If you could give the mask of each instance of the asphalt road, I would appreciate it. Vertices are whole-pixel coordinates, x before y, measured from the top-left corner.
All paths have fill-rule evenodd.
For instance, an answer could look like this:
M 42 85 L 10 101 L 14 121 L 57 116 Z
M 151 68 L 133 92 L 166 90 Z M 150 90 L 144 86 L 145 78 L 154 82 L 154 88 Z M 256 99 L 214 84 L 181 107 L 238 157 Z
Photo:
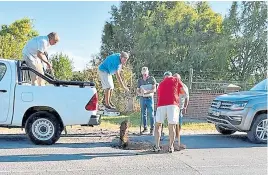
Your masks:
M 252 144 L 247 141 L 246 135 L 242 134 L 236 134 L 232 136 L 224 136 L 216 134 L 204 134 L 186 135 L 182 136 L 182 142 L 187 145 L 187 149 L 179 152 L 158 154 L 154 154 L 148 151 L 143 152 L 135 150 L 123 150 L 110 147 L 113 137 L 93 135 L 75 135 L 75 134 L 64 136 L 54 145 L 48 146 L 38 146 L 31 143 L 25 135 L 18 134 L 12 135 L 2 134 L 0 137 L 0 175 L 15 174 L 21 175 L 28 174 L 32 175 L 39 174 L 67 175 L 72 174 L 78 175 L 99 174 L 119 175 L 120 174 L 177 174 L 186 174 L 193 175 L 197 174 L 226 175 L 237 174 L 246 175 L 250 175 L 254 174 L 259 175 L 267 173 L 267 145 Z M 132 136 L 131 141 L 144 141 L 153 142 L 152 136 Z M 167 143 L 168 137 L 162 142 Z

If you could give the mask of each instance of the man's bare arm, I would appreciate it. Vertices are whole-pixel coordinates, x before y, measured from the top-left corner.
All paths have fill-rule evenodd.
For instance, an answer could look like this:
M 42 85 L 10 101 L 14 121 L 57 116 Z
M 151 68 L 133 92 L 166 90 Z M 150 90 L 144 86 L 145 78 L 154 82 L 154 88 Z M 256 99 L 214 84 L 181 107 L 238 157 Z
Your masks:
M 141 89 L 139 88 L 137 88 L 137 95 L 140 96 L 141 96 Z
M 127 88 L 123 82 L 121 76 L 120 75 L 120 71 L 118 71 L 120 70 L 116 71 L 116 77 L 120 84 L 123 88 Z
M 37 53 L 38 58 L 44 62 L 44 63 L 49 64 L 47 59 L 44 54 L 45 53 L 43 53 L 39 51 Z

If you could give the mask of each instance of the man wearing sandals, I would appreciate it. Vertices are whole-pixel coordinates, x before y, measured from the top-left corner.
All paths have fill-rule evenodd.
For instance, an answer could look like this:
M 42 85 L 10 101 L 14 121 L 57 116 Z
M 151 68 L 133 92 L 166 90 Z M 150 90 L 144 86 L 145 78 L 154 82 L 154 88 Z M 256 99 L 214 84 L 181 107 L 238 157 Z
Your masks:
M 183 87 L 185 94 L 180 94 L 179 98 L 180 98 L 179 108 L 180 108 L 179 118 L 179 122 L 176 126 L 176 135 L 178 142 L 178 150 L 181 150 L 186 148 L 186 145 L 182 144 L 181 145 L 180 138 L 181 127 L 182 125 L 183 115 L 186 113 L 189 101 L 189 91 L 187 86 L 182 82 Z M 181 76 L 177 73 L 173 75 L 175 76 L 173 77 L 179 78 L 177 79 L 181 80 Z
M 164 76 L 166 77 L 160 83 L 158 87 L 157 94 L 158 92 L 158 99 L 156 116 L 155 133 L 155 146 L 153 147 L 153 151 L 155 152 L 159 152 L 160 150 L 160 143 L 161 127 L 167 117 L 168 120 L 169 138 L 169 150 L 167 150 L 171 153 L 174 152 L 174 143 L 176 134 L 175 130 L 176 128 L 176 124 L 178 124 L 179 120 L 179 111 L 180 113 L 179 104 L 179 95 L 184 93 L 182 82 L 177 78 L 172 76 L 171 72 L 165 72 Z

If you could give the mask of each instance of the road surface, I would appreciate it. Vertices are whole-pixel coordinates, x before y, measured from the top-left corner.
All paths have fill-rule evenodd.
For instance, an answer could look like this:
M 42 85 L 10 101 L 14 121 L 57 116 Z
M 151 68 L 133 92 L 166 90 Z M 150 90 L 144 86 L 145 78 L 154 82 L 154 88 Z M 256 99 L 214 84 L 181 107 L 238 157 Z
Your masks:
M 40 174 L 67 175 L 76 174 L 74 175 L 103 174 L 115 175 L 124 174 L 177 174 L 182 174 L 197 175 L 201 174 L 208 175 L 228 175 L 233 174 L 238 175 L 267 174 L 267 145 L 263 145 L 253 144 L 248 142 L 245 134 L 238 133 L 232 136 L 224 136 L 217 134 L 201 134 L 188 134 L 182 136 L 182 142 L 187 145 L 187 149 L 179 152 L 158 154 L 154 154 L 149 151 L 129 150 L 123 150 L 111 147 L 111 142 L 115 139 L 114 135 L 96 134 L 72 134 L 64 136 L 54 145 L 48 146 L 39 146 L 32 144 L 24 134 L 0 134 L 0 175 L 6 175 L 10 174 L 23 175 L 29 174 L 31 175 Z M 153 136 L 131 136 L 131 141 L 142 141 L 153 142 Z M 164 138 L 163 144 L 167 143 L 168 138 Z

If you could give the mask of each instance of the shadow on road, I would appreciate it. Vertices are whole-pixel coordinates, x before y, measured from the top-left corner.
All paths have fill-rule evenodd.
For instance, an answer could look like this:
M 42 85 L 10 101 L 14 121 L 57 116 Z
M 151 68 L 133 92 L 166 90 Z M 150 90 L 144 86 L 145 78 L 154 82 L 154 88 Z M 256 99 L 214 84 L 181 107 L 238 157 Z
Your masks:
M 111 157 L 130 156 L 134 156 L 137 154 L 133 153 L 125 153 L 119 152 L 121 153 L 90 153 L 72 154 L 36 154 L 28 155 L 30 154 L 24 155 L 14 155 L 4 156 L 0 156 L 0 162 L 29 162 L 48 161 L 60 161 L 79 160 L 88 160 L 99 157 Z
M 110 142 L 101 141 L 99 138 L 101 137 L 95 137 L 95 138 L 94 142 L 90 142 L 86 140 L 85 141 L 81 140 L 78 142 L 76 142 L 77 138 L 80 138 L 80 135 L 67 135 L 68 139 L 69 139 L 67 143 L 61 142 L 61 140 L 56 143 L 52 145 L 36 145 L 29 140 L 25 134 L 6 134 L 4 135 L 0 135 L 0 150 L 3 149 L 13 149 L 32 148 L 55 148 L 59 147 L 66 148 L 85 148 L 104 147 L 110 147 Z M 62 136 L 62 140 L 63 139 L 67 136 Z M 81 138 L 85 138 L 84 134 Z M 91 135 L 87 137 L 93 137 Z
M 224 148 L 242 148 L 261 147 L 265 147 L 268 145 L 266 144 L 257 144 L 251 143 L 248 139 L 246 134 L 237 134 L 226 136 L 219 134 L 197 134 L 195 135 L 182 135 L 181 138 L 181 143 L 185 144 L 187 147 L 187 149 L 203 149 Z M 151 143 L 154 144 L 154 136 L 143 135 L 141 136 L 133 136 L 129 139 L 135 142 L 139 142 L 146 141 Z M 169 138 L 168 136 L 164 136 L 162 141 L 161 142 L 162 145 L 167 145 L 169 142 Z
M 204 134 L 202 135 L 183 135 L 181 138 L 181 142 L 187 146 L 187 149 L 202 149 L 225 148 L 241 148 L 262 147 L 266 147 L 268 144 L 254 144 L 248 141 L 246 134 L 235 134 L 230 136 L 226 136 L 218 134 Z M 83 148 L 106 147 L 111 147 L 111 142 L 104 141 L 96 139 L 92 143 L 88 140 L 79 140 L 79 143 L 75 140 L 81 136 L 77 135 L 63 136 L 60 141 L 53 145 L 35 145 L 31 142 L 29 140 L 24 134 L 12 134 L 8 135 L 0 135 L 0 149 L 11 149 L 34 148 L 55 148 L 59 147 L 70 148 Z M 140 136 L 134 135 L 130 135 L 130 141 L 135 143 L 136 142 L 145 142 L 149 143 L 153 145 L 154 143 L 154 137 L 149 135 L 144 135 Z M 166 135 L 161 143 L 162 144 L 168 144 L 169 139 Z M 69 138 L 68 143 L 62 142 L 65 138 Z M 85 138 L 87 136 L 82 135 L 81 138 Z M 90 134 L 89 137 L 93 137 Z
M 266 144 L 257 144 L 251 143 L 248 139 L 246 134 L 237 134 L 226 136 L 219 134 L 205 134 L 203 135 L 185 135 L 181 136 L 181 143 L 185 144 L 187 147 L 187 149 L 204 149 L 223 148 L 241 148 L 260 147 L 265 147 L 268 145 Z M 168 142 L 169 138 L 167 136 L 165 137 L 164 138 L 164 142 Z

